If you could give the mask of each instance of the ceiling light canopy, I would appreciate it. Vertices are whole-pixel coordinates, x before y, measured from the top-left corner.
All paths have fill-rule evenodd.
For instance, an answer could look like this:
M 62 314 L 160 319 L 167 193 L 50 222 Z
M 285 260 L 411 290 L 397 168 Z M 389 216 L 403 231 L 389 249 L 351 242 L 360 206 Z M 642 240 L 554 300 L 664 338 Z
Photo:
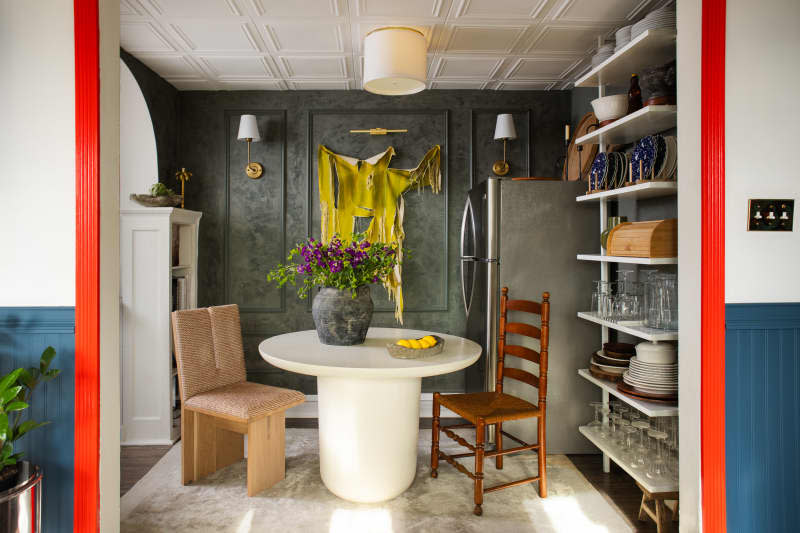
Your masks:
M 408 95 L 422 91 L 426 88 L 427 50 L 425 36 L 418 30 L 413 28 L 392 26 L 375 29 L 366 35 L 364 43 L 364 72 L 363 87 L 366 91 L 383 95 Z

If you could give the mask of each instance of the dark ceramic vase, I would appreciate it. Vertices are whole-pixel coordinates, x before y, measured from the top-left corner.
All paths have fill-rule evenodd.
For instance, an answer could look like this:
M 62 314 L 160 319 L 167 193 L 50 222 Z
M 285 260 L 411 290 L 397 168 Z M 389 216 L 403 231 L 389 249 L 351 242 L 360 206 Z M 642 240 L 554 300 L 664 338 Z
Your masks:
M 652 103 L 671 104 L 675 102 L 676 89 L 675 62 L 671 61 L 663 65 L 643 70 L 640 77 L 643 93 L 647 100 Z
M 328 287 L 322 287 L 313 300 L 312 313 L 320 342 L 329 345 L 349 346 L 364 343 L 372 316 L 374 307 L 368 284 L 357 289 L 355 298 L 350 290 L 340 290 Z

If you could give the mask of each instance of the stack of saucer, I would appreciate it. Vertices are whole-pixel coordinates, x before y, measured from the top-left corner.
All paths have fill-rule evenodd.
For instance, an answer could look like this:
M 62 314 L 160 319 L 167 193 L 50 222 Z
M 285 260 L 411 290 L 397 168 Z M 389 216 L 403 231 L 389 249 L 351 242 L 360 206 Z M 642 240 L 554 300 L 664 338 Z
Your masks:
M 593 353 L 590 359 L 590 371 L 595 377 L 617 381 L 628 370 L 630 361 L 636 351 L 633 345 L 624 343 L 605 343 L 604 348 Z
M 630 368 L 623 373 L 623 381 L 642 396 L 652 395 L 659 398 L 672 397 L 677 397 L 678 385 L 678 363 L 669 364 L 647 363 L 638 360 L 636 356 L 630 360 Z
M 676 25 L 676 14 L 674 5 L 669 5 L 653 11 L 640 21 L 633 25 L 631 29 L 631 39 L 634 39 L 646 30 L 664 28 L 674 28 Z
M 629 43 L 631 39 L 631 33 L 632 25 L 628 25 L 621 28 L 615 32 L 615 45 L 614 52 L 616 52 Z
M 614 51 L 614 43 L 606 43 L 599 47 L 597 52 L 591 59 L 591 63 L 593 67 L 598 65 L 613 55 Z

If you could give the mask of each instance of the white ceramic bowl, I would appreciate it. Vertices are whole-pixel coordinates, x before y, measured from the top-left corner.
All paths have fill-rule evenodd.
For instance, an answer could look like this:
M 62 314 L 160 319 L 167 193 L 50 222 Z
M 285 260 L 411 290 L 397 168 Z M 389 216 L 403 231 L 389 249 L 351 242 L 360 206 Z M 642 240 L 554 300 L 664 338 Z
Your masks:
M 675 346 L 669 343 L 649 342 L 643 342 L 636 345 L 636 358 L 639 362 L 666 365 L 674 364 L 677 360 L 677 354 Z
M 591 102 L 595 114 L 599 122 L 618 119 L 626 114 L 628 105 L 628 98 L 627 94 L 617 94 L 596 99 Z

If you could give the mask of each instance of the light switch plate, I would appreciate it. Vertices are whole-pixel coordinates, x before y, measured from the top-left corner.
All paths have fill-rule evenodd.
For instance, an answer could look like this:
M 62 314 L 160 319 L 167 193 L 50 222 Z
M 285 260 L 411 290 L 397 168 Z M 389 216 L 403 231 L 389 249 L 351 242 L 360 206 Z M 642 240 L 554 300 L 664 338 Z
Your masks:
M 750 199 L 748 213 L 748 231 L 793 231 L 794 199 Z

